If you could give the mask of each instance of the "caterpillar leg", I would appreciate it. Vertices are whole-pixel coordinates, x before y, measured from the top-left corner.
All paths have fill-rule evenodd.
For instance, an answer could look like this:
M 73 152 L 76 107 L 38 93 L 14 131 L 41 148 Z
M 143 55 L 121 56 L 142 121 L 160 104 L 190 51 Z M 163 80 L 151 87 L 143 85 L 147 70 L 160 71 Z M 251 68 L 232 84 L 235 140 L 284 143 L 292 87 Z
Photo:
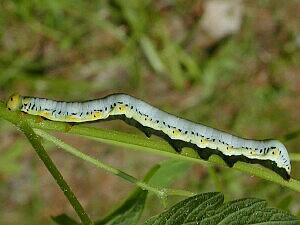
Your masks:
M 150 138 L 152 134 L 151 130 L 146 127 L 143 126 L 137 122 L 131 122 L 130 126 L 131 125 L 135 127 L 142 132 L 149 138 Z
M 167 141 L 171 146 L 177 153 L 181 153 L 182 151 L 182 149 L 184 146 L 181 141 L 175 140 L 168 138 Z
M 207 161 L 212 154 L 216 154 L 213 150 L 206 148 L 202 148 L 196 147 L 197 151 L 198 154 L 200 158 L 206 161 Z
M 229 157 L 222 157 L 228 167 L 232 168 L 234 165 L 236 161 L 228 158 Z
M 137 128 L 144 133 L 148 138 L 150 138 L 152 134 L 151 131 L 145 128 Z

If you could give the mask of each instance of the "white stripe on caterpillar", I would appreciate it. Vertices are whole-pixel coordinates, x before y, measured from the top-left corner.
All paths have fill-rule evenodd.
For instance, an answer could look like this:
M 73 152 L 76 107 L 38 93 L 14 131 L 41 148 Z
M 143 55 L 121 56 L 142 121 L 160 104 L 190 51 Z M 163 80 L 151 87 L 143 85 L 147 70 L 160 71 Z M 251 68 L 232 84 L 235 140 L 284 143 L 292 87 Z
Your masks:
M 141 100 L 125 94 L 114 94 L 100 99 L 83 102 L 63 102 L 31 97 L 23 97 L 16 94 L 11 96 L 7 103 L 8 108 L 14 110 L 18 110 L 34 115 L 38 115 L 54 121 L 73 122 L 77 122 L 75 123 L 99 120 L 103 120 L 112 117 L 123 120 L 145 132 L 156 134 L 164 138 L 178 151 L 185 146 L 190 146 L 196 150 L 202 159 L 207 159 L 212 154 L 219 154 L 231 167 L 237 161 L 244 161 L 252 163 L 257 163 L 272 169 L 284 178 L 289 180 L 291 168 L 288 152 L 283 144 L 276 140 L 250 140 L 231 135 L 222 131 L 199 124 L 180 118 L 158 109 Z M 131 120 L 135 121 L 134 124 Z

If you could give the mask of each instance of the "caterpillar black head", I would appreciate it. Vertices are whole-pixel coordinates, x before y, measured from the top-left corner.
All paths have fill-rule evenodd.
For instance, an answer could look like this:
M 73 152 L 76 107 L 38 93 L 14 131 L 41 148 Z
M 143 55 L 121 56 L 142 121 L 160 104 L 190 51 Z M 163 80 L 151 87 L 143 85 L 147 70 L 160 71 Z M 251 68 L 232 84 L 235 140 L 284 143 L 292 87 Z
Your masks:
M 22 97 L 18 94 L 14 93 L 16 94 L 11 95 L 8 100 L 6 106 L 7 104 L 7 108 L 10 110 L 15 111 L 21 109 L 22 103 Z

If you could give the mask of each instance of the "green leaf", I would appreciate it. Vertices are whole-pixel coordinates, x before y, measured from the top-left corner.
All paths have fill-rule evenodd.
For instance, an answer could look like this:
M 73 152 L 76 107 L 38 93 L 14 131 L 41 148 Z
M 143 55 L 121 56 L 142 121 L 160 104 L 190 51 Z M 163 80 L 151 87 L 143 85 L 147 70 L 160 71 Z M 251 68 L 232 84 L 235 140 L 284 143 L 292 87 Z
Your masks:
M 126 200 L 123 204 L 122 204 L 115 210 L 107 216 L 101 220 L 95 222 L 95 225 L 132 225 L 137 224 L 137 223 L 140 218 L 143 211 L 146 199 L 148 192 L 143 190 L 140 188 L 136 188 L 133 192 Z M 145 183 L 146 182 L 158 171 L 159 167 L 160 166 L 154 166 L 153 168 L 149 170 L 144 179 Z
M 97 225 L 132 225 L 137 224 L 138 221 L 143 211 L 145 202 L 147 195 L 147 191 L 144 191 L 139 188 L 138 189 L 134 191 L 126 201 L 118 208 L 102 220 L 94 223 Z
M 57 224 L 62 225 L 80 225 L 80 223 L 78 223 L 65 214 L 61 214 L 61 215 L 53 217 L 52 216 L 52 220 L 56 222 Z
M 243 225 L 244 224 L 285 225 L 295 225 L 300 224 L 300 220 L 293 216 L 283 211 L 273 208 L 266 207 L 266 201 L 259 199 L 240 199 L 224 203 L 224 198 L 223 194 L 215 192 L 208 193 L 205 193 L 191 197 L 180 202 L 175 205 L 168 210 L 158 215 L 151 218 L 144 223 L 144 225 L 165 225 L 169 224 L 176 225 L 206 225 L 213 224 L 215 225 L 220 224 L 224 225 L 229 224 Z
M 158 170 L 149 181 L 148 184 L 155 187 L 162 187 L 164 188 L 169 186 L 171 182 L 185 175 L 187 171 L 191 166 L 191 162 L 170 159 L 172 160 L 167 160 L 163 162 L 160 164 L 160 168 Z
M 168 42 L 161 53 L 161 57 L 167 68 L 167 75 L 169 75 L 169 78 L 176 89 L 181 90 L 183 90 L 187 77 L 186 77 L 182 67 L 179 54 L 181 53 L 179 51 L 180 47 L 176 44 L 171 42 Z
M 156 73 L 161 74 L 166 72 L 167 70 L 159 55 L 159 54 L 154 44 L 151 39 L 150 40 L 147 36 L 143 36 L 140 40 L 140 44 L 143 51 L 150 64 L 153 68 Z

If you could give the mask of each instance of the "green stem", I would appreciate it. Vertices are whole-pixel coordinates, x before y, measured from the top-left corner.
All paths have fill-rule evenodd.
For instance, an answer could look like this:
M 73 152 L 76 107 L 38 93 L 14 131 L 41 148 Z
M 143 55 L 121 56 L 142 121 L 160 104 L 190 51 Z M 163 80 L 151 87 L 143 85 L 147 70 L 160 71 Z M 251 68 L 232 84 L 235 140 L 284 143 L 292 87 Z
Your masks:
M 72 191 L 55 165 L 51 159 L 48 155 L 41 143 L 38 137 L 27 123 L 27 122 L 20 118 L 19 122 L 14 125 L 18 126 L 28 139 L 35 150 L 39 157 L 43 162 L 46 167 L 56 181 L 60 188 L 71 204 L 84 225 L 92 225 L 93 223 L 87 214 L 84 210 L 80 203 L 77 199 L 75 195 Z
M 94 165 L 99 168 L 103 169 L 115 175 L 120 177 L 129 182 L 135 184 L 142 189 L 150 191 L 161 197 L 172 195 L 176 195 L 190 197 L 194 195 L 196 194 L 194 193 L 182 190 L 170 189 L 161 189 L 163 190 L 153 187 L 149 186 L 147 183 L 140 181 L 136 178 L 120 170 L 107 165 L 96 159 L 83 153 L 79 150 L 72 146 L 67 144 L 61 140 L 39 129 L 35 129 L 35 132 L 40 136 L 49 141 L 53 143 L 62 149 L 73 155 Z
M 291 161 L 298 161 L 299 163 L 300 159 L 300 154 L 296 153 L 291 153 L 289 154 L 290 156 Z
M 77 125 L 72 127 L 66 123 L 57 122 L 45 120 L 42 122 L 36 122 L 37 117 L 30 115 L 23 115 L 31 127 L 47 130 L 51 130 L 60 131 L 66 133 L 79 135 L 94 139 L 99 141 L 117 145 L 125 146 L 131 148 L 157 154 L 163 155 L 174 158 L 190 161 L 201 164 L 211 163 L 220 166 L 227 167 L 223 160 L 219 157 L 215 156 L 210 157 L 208 161 L 204 161 L 199 158 L 195 151 L 185 148 L 182 154 L 177 154 L 169 145 L 169 144 L 163 141 L 155 139 L 150 139 L 137 135 L 111 130 L 97 128 L 81 125 Z M 300 192 L 300 181 L 291 178 L 289 181 L 284 180 L 276 173 L 270 170 L 257 165 L 242 162 L 238 162 L 232 167 L 235 169 L 244 172 L 253 176 L 256 176 L 273 182 L 289 188 L 298 192 Z M 7 110 L 4 104 L 0 102 L 0 117 L 11 122 L 17 121 L 20 116 L 21 112 L 11 112 Z

